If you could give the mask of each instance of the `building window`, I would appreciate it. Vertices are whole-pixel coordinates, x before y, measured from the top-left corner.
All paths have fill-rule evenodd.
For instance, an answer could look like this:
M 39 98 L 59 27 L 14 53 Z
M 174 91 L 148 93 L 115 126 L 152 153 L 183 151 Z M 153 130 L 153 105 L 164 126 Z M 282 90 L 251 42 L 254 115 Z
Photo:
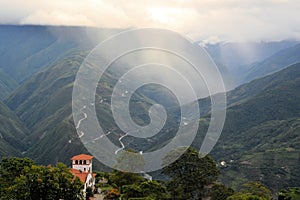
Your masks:
M 82 164 L 82 160 L 80 160 L 79 162 L 80 166 Z
M 86 168 L 84 168 L 84 171 L 86 171 Z
M 84 163 L 85 166 L 86 164 L 86 160 L 85 159 L 83 163 Z
M 78 160 L 75 160 L 75 164 L 78 164 Z

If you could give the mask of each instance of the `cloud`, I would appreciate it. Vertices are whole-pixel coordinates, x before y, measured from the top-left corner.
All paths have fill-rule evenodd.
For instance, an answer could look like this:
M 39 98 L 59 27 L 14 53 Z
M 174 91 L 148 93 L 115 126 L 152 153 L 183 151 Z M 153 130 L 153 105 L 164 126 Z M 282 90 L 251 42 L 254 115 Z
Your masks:
M 300 1 L 296 0 L 226 0 L 222 1 L 216 0 L 163 0 L 165 1 L 157 0 L 148 1 L 142 0 L 47 0 L 42 1 L 28 0 L 1 0 L 0 5 L 0 23 L 27 24 L 73 25 L 84 26 L 90 26 L 114 28 L 141 27 L 154 27 L 165 28 L 180 32 L 189 36 L 196 40 L 214 40 L 237 41 L 280 40 L 289 38 L 300 39 L 300 16 L 299 12 L 300 8 Z

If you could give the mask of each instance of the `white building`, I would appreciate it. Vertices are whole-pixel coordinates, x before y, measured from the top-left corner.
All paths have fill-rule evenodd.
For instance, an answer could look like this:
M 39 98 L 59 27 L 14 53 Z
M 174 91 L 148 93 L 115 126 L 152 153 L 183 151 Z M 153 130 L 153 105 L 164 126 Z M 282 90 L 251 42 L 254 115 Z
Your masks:
M 88 155 L 84 154 L 79 154 L 81 155 L 77 155 L 71 158 L 72 162 L 72 167 L 70 170 L 71 173 L 75 176 L 79 178 L 84 185 L 84 186 L 83 192 L 85 193 L 86 192 L 86 188 L 91 187 L 94 191 L 95 185 L 95 178 L 96 174 L 93 174 L 92 171 L 92 162 L 93 156 Z

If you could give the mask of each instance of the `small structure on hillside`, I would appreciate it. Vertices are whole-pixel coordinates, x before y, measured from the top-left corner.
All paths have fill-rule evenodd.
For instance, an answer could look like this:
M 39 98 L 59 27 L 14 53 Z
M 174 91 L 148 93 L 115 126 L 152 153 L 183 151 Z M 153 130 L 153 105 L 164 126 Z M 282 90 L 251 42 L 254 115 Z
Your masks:
M 85 193 L 87 188 L 90 187 L 94 190 L 95 188 L 95 178 L 96 174 L 93 174 L 92 171 L 92 162 L 93 156 L 88 155 L 84 154 L 79 154 L 81 155 L 77 155 L 71 158 L 72 162 L 72 167 L 70 170 L 71 173 L 75 176 L 79 178 L 84 185 L 84 187 L 83 192 Z

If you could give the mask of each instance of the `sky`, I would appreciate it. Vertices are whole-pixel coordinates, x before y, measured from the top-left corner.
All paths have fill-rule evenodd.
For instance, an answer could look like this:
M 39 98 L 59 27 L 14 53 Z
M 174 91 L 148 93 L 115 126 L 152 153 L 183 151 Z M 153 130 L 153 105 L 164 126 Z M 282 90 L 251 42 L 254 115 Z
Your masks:
M 221 41 L 277 41 L 287 39 L 300 39 L 300 0 L 153 0 L 149 1 L 139 0 L 43 0 L 39 1 L 35 0 L 0 0 L 0 24 L 26 24 L 91 26 L 109 28 L 147 27 L 164 28 L 178 32 L 187 36 L 193 39 L 213 43 Z

